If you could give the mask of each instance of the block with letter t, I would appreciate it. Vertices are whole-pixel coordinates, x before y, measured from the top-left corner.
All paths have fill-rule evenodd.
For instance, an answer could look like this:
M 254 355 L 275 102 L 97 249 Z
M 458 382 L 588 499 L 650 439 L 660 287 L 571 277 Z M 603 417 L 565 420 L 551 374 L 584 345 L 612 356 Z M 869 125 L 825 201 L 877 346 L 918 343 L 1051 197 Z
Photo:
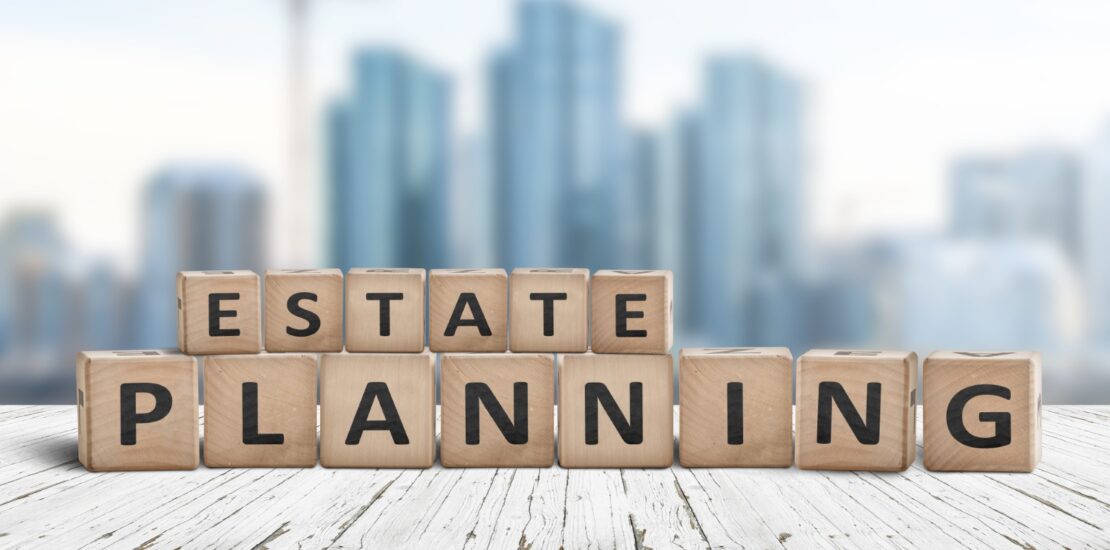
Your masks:
M 135 350 L 131 351 L 94 351 L 78 353 L 77 361 L 78 459 L 89 471 L 195 469 L 199 462 L 198 373 L 196 359 L 171 350 Z
M 927 469 L 938 471 L 1032 472 L 1036 467 L 1041 453 L 1041 355 L 1035 352 L 977 351 L 937 351 L 925 360 L 923 369 L 924 409 L 924 464 Z
M 912 351 L 813 350 L 798 358 L 796 397 L 796 461 L 799 468 L 826 470 L 900 471 L 909 467 L 915 459 L 917 356 Z
M 589 270 L 579 268 L 516 268 L 510 276 L 510 349 L 515 352 L 571 352 L 581 353 L 587 350 L 589 334 Z
M 270 352 L 339 352 L 343 345 L 343 273 L 337 269 L 284 269 L 280 270 L 268 270 L 265 274 L 265 349 Z
M 504 269 L 435 269 L 429 273 L 429 345 L 432 352 L 503 352 L 507 350 L 508 306 L 508 278 Z
M 595 273 L 591 280 L 591 349 L 594 353 L 663 354 L 670 352 L 673 338 L 673 278 L 670 271 L 660 270 L 603 270 Z
M 260 282 L 257 274 L 246 270 L 223 271 L 191 271 L 179 272 L 177 276 L 178 346 L 183 352 L 192 355 L 257 353 L 261 350 Z
M 406 352 L 419 353 L 425 349 L 425 299 L 426 273 L 424 269 L 412 268 L 353 268 L 348 271 L 346 279 L 346 351 L 351 352 Z

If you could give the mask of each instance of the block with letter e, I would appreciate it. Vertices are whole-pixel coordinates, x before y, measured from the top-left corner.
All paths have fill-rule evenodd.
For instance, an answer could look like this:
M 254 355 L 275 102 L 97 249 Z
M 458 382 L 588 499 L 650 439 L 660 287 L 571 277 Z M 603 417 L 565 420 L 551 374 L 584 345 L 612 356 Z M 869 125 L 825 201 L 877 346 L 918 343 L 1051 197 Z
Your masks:
M 204 410 L 204 463 L 210 467 L 310 467 L 316 464 L 316 392 L 317 364 L 315 355 L 295 353 L 272 354 L 265 353 L 254 355 L 221 355 L 204 358 L 205 405 Z
M 901 471 L 909 467 L 916 457 L 916 407 L 917 355 L 911 351 L 812 350 L 798 358 L 796 392 L 796 461 L 799 468 L 825 470 Z
M 429 348 L 435 352 L 503 352 L 507 350 L 508 299 L 508 278 L 504 269 L 436 269 L 429 272 Z
M 673 338 L 673 278 L 670 271 L 660 270 L 603 270 L 595 273 L 590 282 L 591 306 L 591 351 L 595 353 L 664 354 L 670 351 Z
M 321 396 L 320 441 L 320 463 L 326 467 L 424 468 L 432 466 L 435 459 L 435 356 L 426 350 L 422 353 L 386 353 L 374 354 L 342 353 L 322 355 L 320 371 Z
M 180 271 L 177 276 L 178 336 L 178 347 L 185 353 L 193 355 L 258 353 L 261 348 L 260 284 L 258 274 L 245 270 L 228 271 Z
M 510 349 L 515 352 L 572 352 L 581 353 L 587 351 L 589 334 L 589 270 L 580 268 L 517 268 L 511 273 L 509 286 L 510 296 Z
M 343 273 L 337 269 L 285 269 L 281 270 L 268 270 L 265 275 L 265 349 L 270 352 L 337 352 L 343 348 Z
M 673 421 L 673 365 L 671 355 L 606 355 L 587 353 L 558 355 L 560 396 L 558 443 L 560 465 L 567 468 L 662 468 L 672 465 L 674 452 Z
M 419 353 L 425 349 L 425 291 L 426 273 L 424 269 L 410 268 L 353 268 L 348 271 L 346 281 L 346 352 L 406 352 Z
M 196 359 L 170 350 L 135 350 L 131 351 L 94 351 L 78 353 L 77 361 L 78 459 L 89 471 L 153 470 L 195 469 L 199 462 L 198 373 Z
M 939 351 L 932 354 L 925 360 L 923 370 L 924 407 L 924 464 L 927 469 L 937 471 L 1031 472 L 1037 467 L 1041 452 L 1041 355 L 1035 351 L 999 352 Z
M 554 463 L 554 364 L 552 354 L 524 353 L 449 353 L 441 355 L 441 427 L 440 460 L 445 467 L 548 467 Z

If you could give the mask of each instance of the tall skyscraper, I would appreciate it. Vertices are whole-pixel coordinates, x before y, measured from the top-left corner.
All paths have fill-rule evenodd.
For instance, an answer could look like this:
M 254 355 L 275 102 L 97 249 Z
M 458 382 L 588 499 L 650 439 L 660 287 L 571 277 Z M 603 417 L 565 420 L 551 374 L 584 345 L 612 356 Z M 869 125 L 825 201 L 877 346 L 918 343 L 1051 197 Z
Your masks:
M 386 266 L 439 267 L 447 264 L 446 180 L 449 157 L 450 85 L 444 76 L 399 52 L 384 49 L 365 50 L 355 55 L 353 87 L 349 96 L 333 105 L 327 117 L 328 155 L 328 247 L 332 264 L 340 268 Z
M 267 201 L 264 189 L 253 175 L 234 165 L 182 163 L 165 167 L 153 176 L 142 197 L 142 246 L 138 298 L 136 302 L 138 344 L 143 347 L 176 347 L 176 272 L 183 270 L 249 269 L 260 272 L 266 269 L 266 223 Z
M 614 208 L 622 133 L 619 109 L 619 32 L 612 23 L 571 2 L 542 0 L 517 3 L 514 35 L 510 46 L 493 57 L 489 71 L 489 105 L 494 187 L 498 202 L 497 236 L 500 261 L 506 268 L 558 264 L 597 268 L 613 266 L 616 235 Z

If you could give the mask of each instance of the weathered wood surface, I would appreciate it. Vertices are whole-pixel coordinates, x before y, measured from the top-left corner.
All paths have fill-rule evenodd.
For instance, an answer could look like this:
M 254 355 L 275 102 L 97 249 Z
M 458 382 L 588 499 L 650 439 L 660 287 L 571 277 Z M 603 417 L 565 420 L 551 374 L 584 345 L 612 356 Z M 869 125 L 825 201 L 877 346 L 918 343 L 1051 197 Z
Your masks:
M 1110 536 L 1110 407 L 1045 407 L 1043 462 L 1033 474 L 929 473 L 917 462 L 905 473 L 814 472 L 791 469 L 648 470 L 472 469 L 381 470 L 337 469 L 208 469 L 180 472 L 87 473 L 76 461 L 76 414 L 72 407 L 0 407 L 0 548 L 197 547 L 551 548 L 618 547 L 684 548 L 939 547 L 1109 547 Z

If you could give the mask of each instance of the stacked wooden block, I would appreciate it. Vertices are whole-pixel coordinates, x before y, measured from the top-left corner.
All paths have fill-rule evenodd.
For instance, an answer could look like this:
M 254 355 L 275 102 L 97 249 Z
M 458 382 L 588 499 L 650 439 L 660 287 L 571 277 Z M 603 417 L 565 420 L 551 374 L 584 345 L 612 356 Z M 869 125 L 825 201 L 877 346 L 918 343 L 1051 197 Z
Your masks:
M 312 467 L 318 461 L 326 467 L 430 467 L 436 459 L 436 352 L 440 358 L 441 389 L 440 462 L 447 467 L 549 467 L 556 458 L 556 376 L 558 372 L 558 460 L 563 467 L 667 467 L 673 462 L 672 277 L 668 271 L 598 271 L 581 269 L 465 269 L 439 270 L 405 269 L 322 269 L 268 271 L 263 288 L 257 274 L 246 271 L 182 272 L 177 281 L 180 352 L 156 350 L 89 352 L 78 355 L 79 458 L 89 470 L 191 469 L 199 465 L 198 356 L 204 356 L 204 463 L 211 467 Z M 679 460 L 686 467 L 798 467 L 807 469 L 904 470 L 916 457 L 917 356 L 912 352 L 812 350 L 798 359 L 796 384 L 793 358 L 786 348 L 713 348 L 681 350 Z M 934 470 L 1032 471 L 1040 456 L 1040 356 L 1033 352 L 936 352 L 924 364 L 925 466 Z M 317 441 L 317 393 L 319 389 L 319 437 Z

